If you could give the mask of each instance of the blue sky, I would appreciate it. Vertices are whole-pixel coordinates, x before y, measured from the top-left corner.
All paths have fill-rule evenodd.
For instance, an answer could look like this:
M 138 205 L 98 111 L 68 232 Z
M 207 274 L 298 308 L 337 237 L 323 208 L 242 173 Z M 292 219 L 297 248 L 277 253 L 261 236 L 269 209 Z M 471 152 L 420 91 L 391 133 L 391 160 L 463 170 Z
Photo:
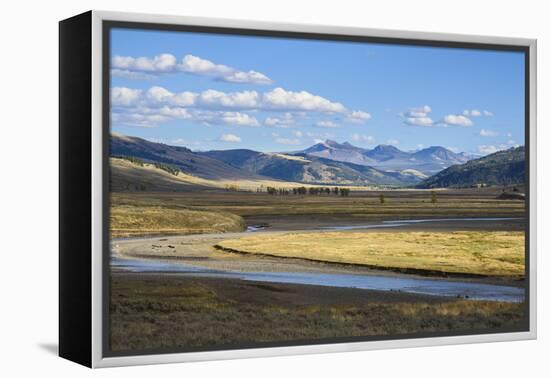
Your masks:
M 522 53 L 476 50 L 290 39 L 122 29 L 113 29 L 111 37 L 111 109 L 112 131 L 198 150 L 245 148 L 263 151 L 289 151 L 303 149 L 321 140 L 330 139 L 369 148 L 382 144 L 392 144 L 404 150 L 413 150 L 434 145 L 444 146 L 453 150 L 485 154 L 524 143 L 524 59 Z

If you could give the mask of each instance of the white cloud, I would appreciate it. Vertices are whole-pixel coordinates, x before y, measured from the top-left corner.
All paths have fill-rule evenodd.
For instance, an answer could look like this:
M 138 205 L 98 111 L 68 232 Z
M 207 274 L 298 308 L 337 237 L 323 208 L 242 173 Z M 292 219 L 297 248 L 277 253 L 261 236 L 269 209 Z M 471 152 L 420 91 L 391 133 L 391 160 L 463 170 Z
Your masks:
M 465 109 L 462 114 L 465 116 L 472 117 L 478 117 L 482 116 L 489 117 L 493 116 L 493 113 L 487 110 L 483 110 L 483 111 L 476 109 Z
M 111 102 L 113 106 L 131 106 L 137 103 L 142 93 L 142 91 L 138 89 L 133 89 L 122 87 L 114 87 L 111 91 Z
M 262 84 L 266 85 L 273 84 L 272 80 L 264 74 L 253 70 L 247 71 L 243 71 L 221 64 L 217 64 L 209 60 L 205 59 L 189 54 L 185 55 L 179 64 L 173 54 L 161 54 L 151 58 L 146 57 L 116 56 L 112 58 L 111 63 L 112 68 L 111 73 L 116 76 L 120 76 L 131 79 L 145 79 L 153 77 L 158 74 L 183 72 L 197 75 L 210 76 L 216 79 L 233 83 Z
M 404 123 L 408 125 L 415 126 L 434 126 L 434 121 L 430 118 L 429 114 L 432 110 L 430 106 L 425 105 L 420 107 L 411 108 L 401 116 L 405 117 L 404 118 Z
M 426 105 L 419 107 L 408 108 L 410 109 L 403 115 L 407 118 L 423 118 L 428 117 L 428 115 L 432 110 L 430 106 Z
M 333 102 L 320 96 L 314 95 L 305 91 L 296 92 L 290 91 L 286 91 L 285 89 L 278 87 L 269 92 L 263 94 L 262 99 L 262 103 L 266 108 L 290 110 L 324 112 L 331 112 L 340 113 L 346 110 L 344 106 L 337 102 Z
M 281 128 L 285 128 L 290 127 L 293 123 L 294 125 L 294 118 L 292 114 L 288 112 L 281 115 L 283 116 L 277 117 L 269 117 L 263 122 L 268 126 L 277 127 Z
M 247 72 L 235 72 L 229 75 L 223 76 L 223 80 L 228 82 L 235 83 L 246 83 L 263 84 L 268 85 L 273 84 L 273 80 L 272 80 L 262 73 L 251 70 Z
M 372 116 L 368 113 L 363 111 L 352 111 L 347 115 L 346 120 L 347 120 L 354 123 L 364 123 L 368 121 L 371 117 Z
M 372 136 L 368 135 L 358 134 L 357 133 L 351 135 L 352 140 L 356 142 L 360 142 L 370 144 L 374 144 L 375 140 L 376 139 Z
M 299 138 L 303 137 L 303 133 L 301 131 L 297 130 L 298 131 L 294 131 L 293 134 L 294 136 Z
M 240 137 L 233 134 L 223 134 L 220 138 L 221 141 L 226 142 L 233 143 L 237 143 L 241 142 L 241 138 Z
M 493 137 L 498 135 L 499 134 L 495 131 L 481 128 L 479 135 L 485 137 Z
M 189 54 L 183 57 L 178 67 L 183 71 L 189 73 L 204 75 L 222 76 L 233 73 L 233 69 L 225 65 L 220 64 L 216 64 L 211 61 Z
M 228 93 L 210 89 L 205 91 L 204 91 L 198 95 L 196 105 L 202 106 L 236 108 L 256 108 L 261 106 L 259 102 L 259 96 L 256 91 L 228 92 Z
M 111 75 L 131 80 L 151 80 L 155 78 L 155 76 L 151 74 L 149 74 L 142 72 L 127 70 L 123 69 L 119 69 L 113 68 L 115 69 L 111 69 Z
M 482 115 L 481 111 L 480 111 L 476 109 L 473 109 L 469 110 L 465 110 L 463 111 L 463 115 L 466 116 L 478 117 Z
M 143 127 L 156 127 L 160 123 L 166 122 L 170 120 L 170 118 L 159 114 L 149 114 L 127 113 L 111 113 L 111 122 L 121 124 L 132 126 Z
M 304 91 L 300 92 L 287 91 L 281 88 L 277 88 L 261 95 L 255 91 L 226 92 L 210 89 L 197 93 L 187 91 L 178 93 L 172 92 L 160 86 L 153 86 L 146 92 L 146 96 L 142 96 L 142 91 L 123 87 L 114 87 L 112 93 L 128 92 L 132 92 L 132 100 L 149 101 L 154 101 L 157 105 L 162 103 L 181 106 L 231 108 L 265 110 L 291 110 L 311 112 L 322 112 L 326 113 L 343 112 L 347 109 L 341 104 L 336 102 L 332 102 L 326 99 Z
M 140 57 L 136 58 L 128 56 L 116 56 L 111 59 L 111 67 L 115 69 L 125 70 L 130 72 L 133 71 L 151 73 L 162 73 L 171 72 L 177 68 L 177 61 L 175 56 L 171 54 L 161 54 L 152 58 L 146 57 Z
M 265 93 L 260 93 L 253 91 L 224 92 L 212 89 L 199 92 L 184 91 L 180 92 L 173 92 L 161 86 L 153 86 L 146 90 L 123 87 L 113 87 L 111 91 L 112 113 L 117 113 L 113 120 L 120 123 L 123 118 L 122 114 L 162 115 L 168 118 L 158 118 L 157 124 L 176 118 L 194 120 L 207 124 L 231 124 L 239 126 L 260 126 L 261 124 L 257 119 L 248 113 L 258 111 L 283 111 L 278 115 L 266 118 L 264 124 L 268 126 L 285 128 L 294 124 L 296 115 L 305 116 L 311 112 L 331 114 L 339 111 L 347 115 L 347 110 L 342 104 L 305 92 L 293 92 L 278 88 Z M 332 121 L 318 121 L 317 127 L 333 128 L 341 126 Z M 350 113 L 352 117 L 364 119 L 368 118 L 364 112 L 355 111 Z M 152 125 L 153 121 L 149 121 L 147 125 Z M 130 118 L 138 118 L 135 115 Z
M 245 113 L 235 112 L 226 112 L 222 114 L 221 118 L 223 122 L 229 125 L 246 126 L 258 127 L 260 124 L 256 118 Z
M 445 148 L 455 153 L 459 153 L 461 151 L 456 147 L 452 146 L 448 146 Z
M 316 127 L 325 128 L 338 128 L 339 126 L 339 125 L 332 121 L 328 120 L 323 120 L 325 121 L 319 121 L 314 124 Z
M 434 121 L 429 117 L 407 117 L 404 122 L 409 125 L 416 126 L 432 126 L 434 125 Z
M 481 114 L 479 110 L 467 110 L 463 111 L 463 114 L 451 114 L 444 116 L 441 120 L 436 122 L 431 118 L 430 114 L 432 111 L 431 106 L 426 105 L 414 108 L 410 108 L 407 112 L 401 114 L 405 124 L 413 126 L 440 126 L 444 127 L 449 126 L 461 126 L 465 127 L 472 126 L 473 122 L 465 115 L 470 115 L 477 116 Z
M 446 125 L 460 126 L 467 127 L 474 125 L 473 124 L 473 123 L 470 119 L 463 115 L 457 115 L 449 114 L 451 115 L 446 115 L 440 122 Z
M 399 145 L 400 141 L 396 139 L 388 139 L 387 142 L 387 144 L 392 145 Z

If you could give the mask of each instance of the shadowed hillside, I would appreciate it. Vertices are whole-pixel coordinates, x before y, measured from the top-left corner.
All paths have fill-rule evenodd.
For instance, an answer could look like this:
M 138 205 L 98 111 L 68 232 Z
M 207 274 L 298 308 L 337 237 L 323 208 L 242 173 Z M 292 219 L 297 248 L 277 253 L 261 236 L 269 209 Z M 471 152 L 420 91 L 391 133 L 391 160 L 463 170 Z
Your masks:
M 480 185 L 516 185 L 523 184 L 525 179 L 525 147 L 519 147 L 497 152 L 481 158 L 470 161 L 464 164 L 452 166 L 429 178 L 421 182 L 417 187 L 422 188 L 457 187 L 466 187 Z

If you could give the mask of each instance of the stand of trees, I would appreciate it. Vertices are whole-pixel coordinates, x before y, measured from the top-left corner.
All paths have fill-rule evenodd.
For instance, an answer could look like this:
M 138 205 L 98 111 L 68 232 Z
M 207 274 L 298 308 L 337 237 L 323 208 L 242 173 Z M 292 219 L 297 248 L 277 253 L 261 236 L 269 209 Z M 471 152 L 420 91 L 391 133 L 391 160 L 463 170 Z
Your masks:
M 345 197 L 349 196 L 351 190 L 347 188 L 340 188 L 336 187 L 332 188 L 326 187 L 308 187 L 310 188 L 302 187 L 297 187 L 290 189 L 270 187 L 268 186 L 266 189 L 267 193 L 271 195 L 291 195 L 289 194 L 298 195 L 335 195 L 339 195 Z

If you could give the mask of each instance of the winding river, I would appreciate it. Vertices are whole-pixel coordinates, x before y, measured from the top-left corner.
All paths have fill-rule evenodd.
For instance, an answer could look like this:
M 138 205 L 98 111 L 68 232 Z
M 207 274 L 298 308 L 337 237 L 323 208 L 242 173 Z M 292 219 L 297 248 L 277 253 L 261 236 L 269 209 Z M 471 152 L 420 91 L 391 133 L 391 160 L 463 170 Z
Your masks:
M 524 302 L 524 289 L 520 287 L 452 280 L 411 277 L 404 275 L 364 274 L 345 274 L 298 272 L 246 272 L 240 271 L 218 270 L 172 261 L 121 257 L 114 254 L 111 259 L 111 265 L 120 269 L 133 272 L 167 272 L 195 276 L 239 279 L 251 281 L 343 287 L 385 291 L 392 291 L 478 300 L 513 302 Z M 428 219 L 385 221 L 378 224 L 323 227 L 320 231 L 339 230 L 347 230 L 392 227 L 400 227 L 415 223 L 441 221 L 498 221 L 515 220 L 520 218 L 449 218 L 447 219 Z M 263 228 L 251 226 L 247 232 L 262 232 Z

